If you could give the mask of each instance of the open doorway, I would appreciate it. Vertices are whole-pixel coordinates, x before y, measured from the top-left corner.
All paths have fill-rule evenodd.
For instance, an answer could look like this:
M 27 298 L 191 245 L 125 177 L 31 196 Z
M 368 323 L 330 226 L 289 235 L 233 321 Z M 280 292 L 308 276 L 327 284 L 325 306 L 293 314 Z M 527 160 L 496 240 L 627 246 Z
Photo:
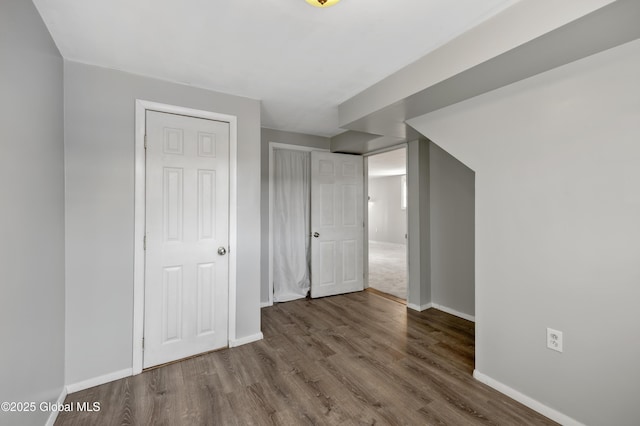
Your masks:
M 402 147 L 394 150 L 369 156 L 368 161 L 368 261 L 368 287 L 374 290 L 406 301 L 407 295 L 407 196 L 406 175 L 407 171 L 406 148 Z

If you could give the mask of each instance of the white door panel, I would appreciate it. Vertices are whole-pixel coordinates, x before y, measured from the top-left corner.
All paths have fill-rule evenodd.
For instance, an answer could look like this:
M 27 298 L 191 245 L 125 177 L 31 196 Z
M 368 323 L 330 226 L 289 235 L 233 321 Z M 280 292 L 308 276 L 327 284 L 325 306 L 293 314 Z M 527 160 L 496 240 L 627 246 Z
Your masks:
M 145 305 L 144 340 L 144 368 L 227 346 L 228 337 L 228 256 L 217 254 L 218 247 L 228 248 L 229 174 L 229 123 L 157 112 L 147 111 L 146 200 Z
M 320 152 L 312 152 L 311 157 L 312 170 L 311 209 L 311 256 L 312 260 L 311 271 L 312 276 L 311 297 L 319 297 L 363 290 L 363 240 L 364 236 L 363 219 L 363 160 L 361 156 Z

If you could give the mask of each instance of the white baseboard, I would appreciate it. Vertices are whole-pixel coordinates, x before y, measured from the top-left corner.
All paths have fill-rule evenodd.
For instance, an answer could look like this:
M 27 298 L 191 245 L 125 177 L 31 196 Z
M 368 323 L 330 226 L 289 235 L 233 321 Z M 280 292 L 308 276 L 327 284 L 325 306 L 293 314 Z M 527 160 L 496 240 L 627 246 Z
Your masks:
M 260 307 L 261 308 L 273 306 L 273 303 L 271 302 L 261 302 Z
M 239 346 L 257 341 L 264 339 L 263 338 L 263 333 L 261 332 L 256 334 L 237 339 L 231 340 L 229 342 L 229 346 L 230 348 Z
M 491 387 L 543 415 L 565 426 L 585 426 L 585 425 L 566 415 L 552 408 L 547 406 L 536 400 L 482 373 L 475 369 L 472 376 L 477 380 Z
M 437 303 L 432 303 L 432 307 L 434 308 L 450 314 L 464 319 L 470 321 L 475 322 L 475 317 L 455 310 L 442 305 L 436 304 Z
M 55 410 L 50 412 L 49 416 L 45 424 L 45 426 L 53 426 L 58 416 L 59 410 Z M 66 398 L 67 394 L 67 389 L 63 385 L 63 387 L 59 396 L 56 402 L 56 406 L 60 406 L 65 403 L 64 402 Z
M 114 372 L 101 376 L 89 379 L 78 383 L 70 384 L 66 386 L 66 390 L 69 394 L 107 383 L 133 375 L 132 367 L 118 371 Z
M 421 312 L 426 310 L 432 307 L 432 304 L 430 303 L 424 304 L 426 305 L 418 305 L 411 303 L 407 303 L 407 308 L 417 311 Z

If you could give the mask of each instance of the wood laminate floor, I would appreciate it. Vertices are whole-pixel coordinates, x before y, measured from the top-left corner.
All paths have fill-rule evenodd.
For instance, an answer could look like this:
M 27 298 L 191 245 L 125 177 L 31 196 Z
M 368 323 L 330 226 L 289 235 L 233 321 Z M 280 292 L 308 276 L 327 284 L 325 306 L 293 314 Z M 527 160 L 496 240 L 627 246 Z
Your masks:
M 235 348 L 218 351 L 148 371 L 144 373 L 69 395 L 65 402 L 101 402 L 101 411 L 91 413 L 60 413 L 56 425 L 343 425 L 403 424 L 410 425 L 547 425 L 553 422 L 473 379 L 474 341 L 474 324 L 434 309 L 419 313 L 408 310 L 402 305 L 368 291 L 339 296 L 283 303 L 261 310 L 264 340 Z

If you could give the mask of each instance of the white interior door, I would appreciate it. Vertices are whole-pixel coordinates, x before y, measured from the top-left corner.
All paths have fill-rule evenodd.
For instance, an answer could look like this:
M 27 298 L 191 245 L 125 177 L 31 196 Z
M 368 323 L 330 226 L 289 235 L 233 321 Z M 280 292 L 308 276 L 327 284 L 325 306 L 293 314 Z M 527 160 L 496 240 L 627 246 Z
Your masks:
M 323 152 L 311 152 L 311 294 L 313 298 L 363 290 L 364 281 L 363 270 L 363 240 L 364 236 L 363 207 L 363 157 L 354 155 L 339 154 Z
M 228 342 L 228 267 L 229 177 L 229 123 L 151 111 L 146 112 L 146 220 L 144 349 L 143 364 L 145 368 L 227 346 Z

